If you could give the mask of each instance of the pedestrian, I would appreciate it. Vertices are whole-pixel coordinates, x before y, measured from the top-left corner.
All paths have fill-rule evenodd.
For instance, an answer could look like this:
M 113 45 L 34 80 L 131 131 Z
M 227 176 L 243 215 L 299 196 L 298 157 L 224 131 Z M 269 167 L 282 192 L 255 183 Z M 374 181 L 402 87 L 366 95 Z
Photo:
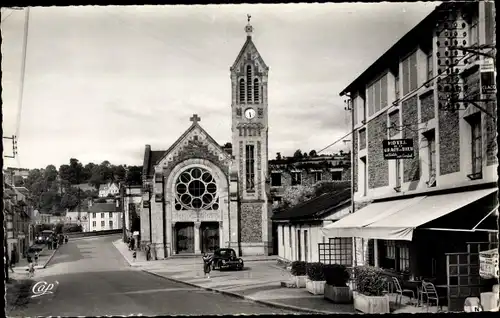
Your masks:
M 39 265 L 38 264 L 38 260 L 39 256 L 38 251 L 36 251 L 34 257 L 35 262 L 35 266 Z
M 137 253 L 134 249 L 133 254 L 133 262 L 135 262 L 136 261 Z
M 147 261 L 150 261 L 151 257 L 151 249 L 150 244 L 147 244 L 146 249 L 146 257 Z
M 212 256 L 207 254 L 208 253 L 204 253 L 203 257 L 204 267 L 204 274 L 206 278 L 210 279 L 210 275 L 212 259 Z
M 49 238 L 47 238 L 46 241 L 47 246 L 50 251 L 52 248 L 52 240 Z
M 65 243 L 67 244 L 69 239 L 67 234 L 65 237 Z
M 28 270 L 27 268 L 28 274 L 28 278 L 32 278 L 34 276 L 35 270 L 34 264 L 31 261 L 28 266 Z
M 9 266 L 10 269 L 13 274 L 14 272 L 14 268 L 13 270 L 15 263 L 12 259 L 10 259 Z

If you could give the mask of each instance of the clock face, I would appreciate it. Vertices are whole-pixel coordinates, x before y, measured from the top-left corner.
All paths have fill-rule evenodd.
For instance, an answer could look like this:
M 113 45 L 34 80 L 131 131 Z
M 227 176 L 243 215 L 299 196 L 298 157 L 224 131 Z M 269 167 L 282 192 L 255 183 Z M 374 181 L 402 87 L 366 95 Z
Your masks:
M 256 113 L 254 109 L 250 108 L 249 108 L 247 109 L 246 109 L 244 114 L 247 119 L 253 119 L 255 117 Z

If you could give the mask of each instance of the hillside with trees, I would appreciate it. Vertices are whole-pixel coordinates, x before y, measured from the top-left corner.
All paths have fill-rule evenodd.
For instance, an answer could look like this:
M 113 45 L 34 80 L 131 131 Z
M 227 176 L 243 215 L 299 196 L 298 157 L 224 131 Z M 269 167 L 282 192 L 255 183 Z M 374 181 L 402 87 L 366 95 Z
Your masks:
M 16 181 L 16 186 L 25 186 L 30 192 L 32 201 L 35 209 L 38 209 L 40 213 L 47 213 L 59 215 L 67 209 L 71 210 L 77 207 L 79 203 L 88 198 L 97 198 L 99 186 L 111 182 L 120 183 L 126 185 L 140 185 L 142 181 L 142 166 L 113 165 L 108 161 L 104 161 L 100 164 L 90 163 L 84 165 L 75 158 L 71 158 L 68 164 L 63 164 L 58 169 L 53 165 L 49 165 L 45 168 L 39 169 L 31 169 L 27 178 Z

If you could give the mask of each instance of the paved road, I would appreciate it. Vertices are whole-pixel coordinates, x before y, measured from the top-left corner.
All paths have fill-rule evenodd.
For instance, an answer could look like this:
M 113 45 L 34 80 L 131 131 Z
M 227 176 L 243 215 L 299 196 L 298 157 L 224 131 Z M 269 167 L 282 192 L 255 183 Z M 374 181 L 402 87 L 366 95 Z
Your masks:
M 149 315 L 192 314 L 196 315 L 211 314 L 238 314 L 242 313 L 253 314 L 286 313 L 290 312 L 211 292 L 163 279 L 130 267 L 111 242 L 119 236 L 109 236 L 97 238 L 74 240 L 64 245 L 59 249 L 47 268 L 36 272 L 35 281 L 59 282 L 53 294 L 44 295 L 30 300 L 25 304 L 7 313 L 7 316 L 79 316 L 124 315 L 136 314 Z

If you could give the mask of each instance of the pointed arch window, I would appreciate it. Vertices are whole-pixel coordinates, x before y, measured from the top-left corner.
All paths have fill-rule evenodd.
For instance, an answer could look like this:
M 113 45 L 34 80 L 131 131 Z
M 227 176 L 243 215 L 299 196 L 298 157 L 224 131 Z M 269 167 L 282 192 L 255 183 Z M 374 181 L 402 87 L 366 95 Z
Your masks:
M 245 82 L 243 78 L 242 77 L 239 81 L 239 103 L 242 104 L 245 102 Z
M 247 103 L 251 103 L 252 101 L 252 69 L 250 65 L 247 65 L 246 70 L 246 80 L 247 84 L 246 99 Z
M 259 84 L 259 80 L 257 79 L 258 78 L 254 79 L 254 84 L 253 88 L 254 94 L 254 103 L 256 104 L 260 102 L 259 100 L 260 98 Z

